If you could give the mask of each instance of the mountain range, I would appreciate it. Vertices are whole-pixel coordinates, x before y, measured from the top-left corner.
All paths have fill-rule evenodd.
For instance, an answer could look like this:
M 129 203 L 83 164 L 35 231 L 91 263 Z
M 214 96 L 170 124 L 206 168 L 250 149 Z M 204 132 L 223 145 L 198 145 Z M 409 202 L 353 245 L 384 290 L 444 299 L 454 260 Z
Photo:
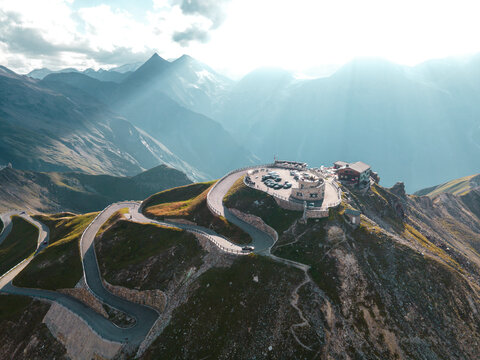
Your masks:
M 27 77 L 14 74 L 3 68 L 1 83 L 14 93 L 13 76 L 19 85 L 18 96 L 24 98 L 25 88 L 55 95 L 50 102 L 41 104 L 45 120 L 40 127 L 60 119 L 55 113 L 62 106 L 68 120 L 62 131 L 62 138 L 80 136 L 75 124 L 89 123 L 80 138 L 94 137 L 93 144 L 105 143 L 104 149 L 89 148 L 87 165 L 73 145 L 68 146 L 71 152 L 68 156 L 56 146 L 49 146 L 49 152 L 55 153 L 54 157 L 44 157 L 46 150 L 37 141 L 46 134 L 35 131 L 39 126 L 35 107 L 19 102 L 0 105 L 0 126 L 6 130 L 2 132 L 0 163 L 11 163 L 16 167 L 35 170 L 76 170 L 117 175 L 130 175 L 163 162 L 184 172 L 194 180 L 218 177 L 236 167 L 257 163 L 271 162 L 274 155 L 280 158 L 305 161 L 314 166 L 328 165 L 337 160 L 367 162 L 381 175 L 382 183 L 388 186 L 399 180 L 404 181 L 408 190 L 412 192 L 436 183 L 478 172 L 480 161 L 477 155 L 480 147 L 480 102 L 480 55 L 459 61 L 454 59 L 432 60 L 414 67 L 402 66 L 377 58 L 356 59 L 339 68 L 331 75 L 314 79 L 300 79 L 293 73 L 282 69 L 270 68 L 257 69 L 238 81 L 233 81 L 187 55 L 169 62 L 156 54 L 143 64 L 133 64 L 110 70 L 88 70 L 34 71 Z M 7 129 L 6 114 L 20 113 L 25 124 L 21 130 L 11 122 Z M 11 147 L 18 140 L 28 151 L 12 155 Z M 125 135 L 131 133 L 129 141 L 134 149 L 124 149 Z M 46 142 L 60 144 L 65 142 L 56 135 Z M 106 165 L 99 169 L 98 159 L 106 159 Z M 76 167 L 68 157 L 76 159 Z M 77 120 L 80 111 L 83 121 Z

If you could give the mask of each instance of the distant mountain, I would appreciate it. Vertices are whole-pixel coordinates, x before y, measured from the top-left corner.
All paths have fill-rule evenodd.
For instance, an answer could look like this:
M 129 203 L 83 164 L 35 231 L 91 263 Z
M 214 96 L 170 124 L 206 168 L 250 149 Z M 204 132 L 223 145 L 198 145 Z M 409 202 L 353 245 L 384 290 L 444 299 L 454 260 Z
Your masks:
M 55 71 L 47 68 L 43 68 L 39 69 L 35 69 L 28 73 L 27 76 L 28 76 L 35 79 L 42 79 L 48 75 L 54 73 L 61 73 L 80 72 L 76 69 L 72 68 L 67 68 Z
M 330 164 L 337 159 L 352 161 L 360 159 L 372 165 L 381 175 L 382 183 L 388 186 L 400 178 L 411 192 L 435 182 L 442 182 L 453 176 L 457 178 L 476 171 L 480 168 L 480 121 L 480 61 L 476 57 L 460 64 L 444 63 L 425 64 L 413 69 L 393 64 L 380 59 L 357 59 L 340 68 L 332 76 L 311 80 L 291 80 L 288 74 L 279 71 L 267 73 L 263 71 L 251 73 L 237 83 L 215 118 L 234 134 L 238 140 L 265 162 L 275 154 L 279 157 L 306 161 L 312 165 Z
M 110 81 L 119 83 L 129 76 L 130 72 L 119 72 L 111 70 L 105 70 L 101 69 L 97 70 L 89 69 L 85 69 L 82 73 L 88 76 L 101 81 Z
M 132 86 L 143 86 L 163 93 L 185 108 L 202 114 L 208 117 L 214 117 L 219 105 L 225 96 L 232 87 L 234 82 L 224 76 L 219 74 L 206 65 L 187 55 L 184 55 L 174 61 L 170 62 L 155 54 L 124 81 Z
M 143 63 L 144 62 L 135 62 L 135 63 L 120 65 L 122 66 L 115 67 L 108 70 L 113 71 L 121 73 L 127 73 L 136 71 Z
M 234 168 L 251 164 L 255 159 L 251 153 L 242 146 L 217 122 L 205 116 L 187 109 L 176 102 L 166 94 L 165 89 L 161 84 L 167 84 L 169 79 L 175 78 L 175 69 L 184 65 L 173 65 L 156 54 L 120 84 L 97 81 L 81 74 L 51 74 L 44 79 L 44 83 L 59 92 L 70 91 L 61 84 L 66 84 L 80 90 L 85 94 L 89 94 L 106 104 L 112 111 L 125 117 L 135 125 L 163 143 L 175 154 L 193 166 L 211 177 L 219 177 Z M 167 75 L 171 70 L 173 74 Z
M 204 179 L 205 175 L 174 154 L 163 144 L 156 139 L 138 129 L 125 119 L 113 113 L 101 102 L 71 86 L 64 85 L 59 92 L 45 82 L 18 75 L 3 67 L 0 72 L 0 164 L 12 163 L 15 168 L 42 171 L 80 171 L 95 174 L 130 175 L 163 163 L 176 168 L 188 174 L 194 179 Z M 97 82 L 98 81 L 81 74 L 74 74 Z
M 100 210 L 113 202 L 121 200 L 141 200 L 152 194 L 166 189 L 191 183 L 187 176 L 179 171 L 164 165 L 161 165 L 131 177 L 117 177 L 106 175 L 92 175 L 81 173 L 36 172 L 5 168 L 0 171 L 0 211 L 15 208 L 27 209 L 31 211 L 50 212 L 72 211 L 77 212 L 88 212 Z
M 51 74 L 68 73 L 81 73 L 98 80 L 103 81 L 121 82 L 122 81 L 129 76 L 132 71 L 126 71 L 106 70 L 102 69 L 96 70 L 89 68 L 83 71 L 78 70 L 73 68 L 68 68 L 55 71 L 45 68 L 40 69 L 36 69 L 27 74 L 27 76 L 40 80 Z M 121 70 L 125 70 L 128 65 L 125 65 L 125 68 L 121 68 Z
M 480 189 L 480 174 L 476 174 L 461 178 L 450 181 L 442 184 L 417 191 L 414 195 L 423 196 L 436 197 L 437 195 L 448 193 L 461 196 L 466 195 L 473 190 Z
M 224 98 L 218 110 L 215 114 L 216 118 L 230 131 L 238 136 L 241 141 L 250 141 L 244 136 L 249 136 L 250 131 L 259 122 L 263 122 L 265 114 L 275 114 L 280 107 L 284 99 L 290 94 L 291 88 L 296 82 L 292 73 L 283 69 L 275 68 L 260 68 L 248 74 L 234 85 L 231 90 Z

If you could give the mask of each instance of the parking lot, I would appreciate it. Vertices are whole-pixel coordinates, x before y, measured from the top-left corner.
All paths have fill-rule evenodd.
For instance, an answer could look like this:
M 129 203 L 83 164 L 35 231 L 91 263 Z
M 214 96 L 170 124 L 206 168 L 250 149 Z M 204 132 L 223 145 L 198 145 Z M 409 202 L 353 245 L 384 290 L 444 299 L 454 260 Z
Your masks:
M 298 186 L 297 181 L 293 178 L 295 177 L 289 174 L 291 170 L 287 169 L 279 168 L 268 168 L 264 169 L 259 169 L 253 170 L 250 176 L 251 181 L 255 184 L 255 188 L 263 191 L 269 193 L 275 193 L 275 194 L 288 199 L 290 196 L 292 189 Z M 262 180 L 262 176 L 267 174 L 272 171 L 278 173 L 281 180 L 277 183 L 283 186 L 287 180 L 292 186 L 291 188 L 287 189 L 283 188 L 276 190 L 267 186 Z

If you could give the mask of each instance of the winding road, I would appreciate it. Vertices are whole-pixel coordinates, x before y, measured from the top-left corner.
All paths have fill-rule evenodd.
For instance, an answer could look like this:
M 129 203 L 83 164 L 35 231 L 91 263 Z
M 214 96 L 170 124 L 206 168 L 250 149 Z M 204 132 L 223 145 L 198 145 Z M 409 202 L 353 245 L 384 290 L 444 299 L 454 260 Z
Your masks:
M 33 219 L 24 212 L 10 212 L 0 215 L 5 227 L 0 235 L 0 243 L 7 237 L 12 228 L 11 215 L 18 215 L 33 224 L 40 229 L 37 250 L 34 254 L 0 277 L 0 292 L 28 296 L 56 302 L 70 310 L 85 321 L 93 331 L 106 340 L 130 344 L 136 346 L 142 342 L 159 316 L 158 312 L 152 308 L 132 302 L 114 295 L 104 288 L 94 248 L 94 239 L 102 225 L 117 211 L 124 208 L 128 208 L 131 215 L 131 220 L 140 223 L 152 223 L 170 227 L 180 228 L 190 232 L 197 233 L 205 236 L 223 251 L 240 255 L 248 254 L 239 246 L 209 229 L 199 226 L 167 221 L 158 221 L 147 218 L 141 212 L 141 203 L 132 201 L 113 203 L 105 209 L 91 222 L 82 235 L 80 242 L 80 250 L 85 281 L 90 292 L 101 301 L 135 318 L 134 326 L 127 328 L 120 328 L 82 302 L 71 296 L 52 291 L 38 289 L 20 288 L 12 285 L 12 281 L 45 246 L 44 242 L 48 243 L 49 236 L 48 229 L 45 225 Z M 272 236 L 241 220 L 231 213 L 223 204 L 223 198 L 237 179 L 245 175 L 247 170 L 241 170 L 227 175 L 216 183 L 209 192 L 207 198 L 207 205 L 213 214 L 224 217 L 230 222 L 238 226 L 251 236 L 256 253 L 266 255 L 277 261 L 300 269 L 307 273 L 308 266 L 292 261 L 280 258 L 269 253 L 276 240 Z
M 236 181 L 247 173 L 247 169 L 231 173 L 218 181 L 207 195 L 207 203 L 212 212 L 217 215 L 222 216 L 232 223 L 236 225 L 249 234 L 252 239 L 252 244 L 255 248 L 255 253 L 268 255 L 272 246 L 274 245 L 275 241 L 270 235 L 243 221 L 230 212 L 223 204 L 223 199 L 229 190 Z

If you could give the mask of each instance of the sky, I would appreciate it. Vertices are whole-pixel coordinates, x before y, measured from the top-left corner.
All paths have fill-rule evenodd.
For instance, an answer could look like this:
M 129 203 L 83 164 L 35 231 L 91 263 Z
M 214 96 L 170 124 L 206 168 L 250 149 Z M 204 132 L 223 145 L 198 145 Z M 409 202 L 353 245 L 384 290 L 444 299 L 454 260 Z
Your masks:
M 480 0 L 404 0 L 400 1 L 378 0 L 115 0 L 0 0 L 0 64 L 20 73 L 44 67 L 54 70 L 69 67 L 80 68 L 109 68 L 119 65 L 147 60 L 155 52 L 169 60 L 188 54 L 233 78 L 238 78 L 259 67 L 268 66 L 280 67 L 300 73 L 308 73 L 343 64 L 356 57 L 381 57 L 400 64 L 414 65 L 429 59 L 480 53 L 480 20 Z

